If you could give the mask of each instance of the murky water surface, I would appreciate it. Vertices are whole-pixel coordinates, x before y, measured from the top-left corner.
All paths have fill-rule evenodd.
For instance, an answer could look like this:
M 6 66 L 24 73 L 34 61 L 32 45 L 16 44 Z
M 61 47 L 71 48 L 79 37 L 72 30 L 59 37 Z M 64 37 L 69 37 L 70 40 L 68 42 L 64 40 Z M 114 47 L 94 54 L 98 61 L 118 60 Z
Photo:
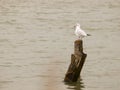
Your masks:
M 120 29 L 120 0 L 0 0 L 0 90 L 120 90 Z M 83 30 L 93 35 L 84 39 L 84 50 L 88 55 L 84 66 L 81 75 L 81 79 L 76 83 L 65 84 L 63 81 L 66 72 L 70 62 L 70 57 L 74 50 L 72 45 L 77 38 L 74 34 L 74 30 L 73 26 L 79 21 Z

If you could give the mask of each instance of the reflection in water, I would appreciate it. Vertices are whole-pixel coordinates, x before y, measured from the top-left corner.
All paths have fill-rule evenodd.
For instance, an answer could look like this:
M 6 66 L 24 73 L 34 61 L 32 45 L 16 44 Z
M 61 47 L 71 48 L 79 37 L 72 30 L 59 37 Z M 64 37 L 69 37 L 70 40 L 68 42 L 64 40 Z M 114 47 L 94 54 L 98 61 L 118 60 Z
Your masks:
M 76 82 L 70 82 L 68 84 L 68 82 L 64 84 L 69 86 L 67 87 L 68 89 L 77 90 L 83 90 L 83 88 L 85 88 L 81 78 L 78 78 L 80 79 Z

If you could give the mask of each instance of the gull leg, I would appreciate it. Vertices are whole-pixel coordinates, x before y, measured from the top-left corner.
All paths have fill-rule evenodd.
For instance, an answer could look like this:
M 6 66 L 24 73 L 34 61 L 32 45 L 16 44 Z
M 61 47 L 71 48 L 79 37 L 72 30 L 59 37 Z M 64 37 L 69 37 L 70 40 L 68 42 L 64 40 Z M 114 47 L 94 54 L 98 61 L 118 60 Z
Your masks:
M 79 36 L 79 40 L 82 40 L 82 37 Z

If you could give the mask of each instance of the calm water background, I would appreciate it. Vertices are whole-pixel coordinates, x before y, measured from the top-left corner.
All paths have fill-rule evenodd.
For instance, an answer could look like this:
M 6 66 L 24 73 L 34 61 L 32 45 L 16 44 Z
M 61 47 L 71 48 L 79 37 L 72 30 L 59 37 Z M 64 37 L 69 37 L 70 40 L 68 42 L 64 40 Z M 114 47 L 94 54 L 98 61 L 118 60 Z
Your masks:
M 0 0 L 0 90 L 120 90 L 120 0 Z M 63 81 L 66 72 L 70 61 L 70 57 L 73 52 L 73 42 L 77 39 L 74 34 L 74 30 L 73 26 L 79 21 L 83 30 L 93 35 L 84 39 L 84 50 L 88 55 L 84 66 L 81 75 L 81 79 L 77 83 L 65 84 Z

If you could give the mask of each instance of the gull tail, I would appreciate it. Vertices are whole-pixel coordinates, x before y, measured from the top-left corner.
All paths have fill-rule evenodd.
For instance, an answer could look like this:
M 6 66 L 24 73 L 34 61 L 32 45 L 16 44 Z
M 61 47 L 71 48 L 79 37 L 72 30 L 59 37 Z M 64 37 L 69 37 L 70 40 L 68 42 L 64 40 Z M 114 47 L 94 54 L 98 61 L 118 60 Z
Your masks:
M 87 34 L 87 36 L 91 36 L 91 34 Z

